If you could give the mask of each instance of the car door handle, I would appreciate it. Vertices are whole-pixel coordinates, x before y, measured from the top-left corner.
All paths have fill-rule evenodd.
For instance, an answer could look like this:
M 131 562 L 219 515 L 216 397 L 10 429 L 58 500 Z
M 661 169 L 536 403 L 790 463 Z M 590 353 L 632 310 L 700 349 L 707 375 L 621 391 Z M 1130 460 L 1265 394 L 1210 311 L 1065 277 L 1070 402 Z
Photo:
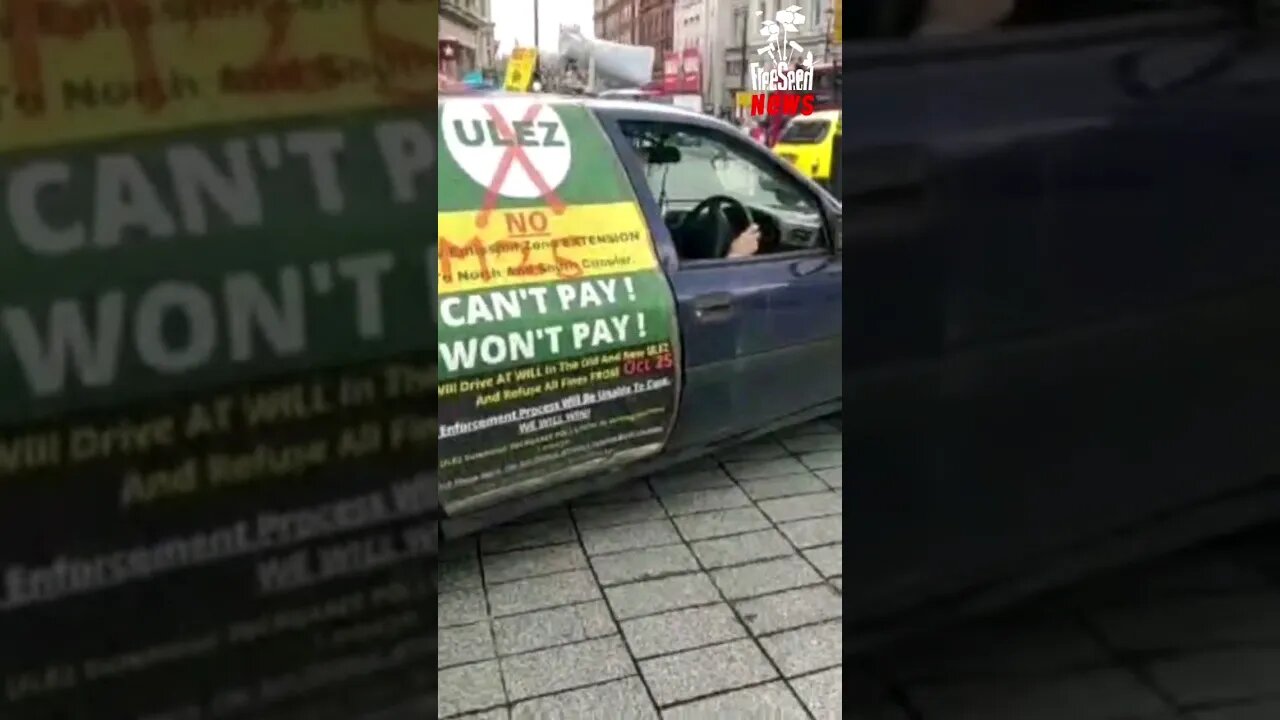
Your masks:
M 694 314 L 697 320 L 705 322 L 721 320 L 731 315 L 733 308 L 733 296 L 728 293 L 715 293 L 701 296 L 694 300 L 693 306 Z

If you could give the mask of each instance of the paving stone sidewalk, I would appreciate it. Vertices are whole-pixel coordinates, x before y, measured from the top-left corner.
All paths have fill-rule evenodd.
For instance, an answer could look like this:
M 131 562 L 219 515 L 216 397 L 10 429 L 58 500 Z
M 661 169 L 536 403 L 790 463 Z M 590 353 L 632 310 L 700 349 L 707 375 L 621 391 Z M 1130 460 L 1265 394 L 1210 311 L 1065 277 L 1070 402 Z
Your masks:
M 440 559 L 438 717 L 492 720 L 613 720 L 731 718 L 739 720 L 828 720 L 842 717 L 842 439 L 838 419 L 815 422 L 664 474 L 615 489 L 442 548 Z
M 918 639 L 859 662 L 846 679 L 851 717 L 871 720 L 1280 720 L 1280 528 L 1266 528 L 1137 567 L 1128 568 L 1032 602 L 998 618 L 968 622 L 956 628 Z

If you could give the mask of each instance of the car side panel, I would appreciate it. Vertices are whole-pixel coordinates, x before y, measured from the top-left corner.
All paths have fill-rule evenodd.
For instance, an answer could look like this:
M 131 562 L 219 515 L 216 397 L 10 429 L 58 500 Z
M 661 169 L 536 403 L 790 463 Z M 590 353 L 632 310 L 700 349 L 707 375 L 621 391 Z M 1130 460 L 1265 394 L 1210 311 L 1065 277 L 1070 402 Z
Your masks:
M 742 263 L 680 266 L 672 240 L 628 143 L 615 126 L 619 119 L 664 121 L 674 118 L 638 109 L 634 112 L 608 111 L 602 118 L 621 154 L 644 209 L 677 300 L 684 368 L 680 412 L 668 446 L 671 453 L 711 445 L 841 397 L 842 375 L 842 265 L 838 256 L 819 252 L 784 262 L 763 258 Z M 714 295 L 726 295 L 731 311 L 716 320 L 699 317 L 698 302 Z M 800 182 L 809 183 L 793 168 L 773 157 L 775 164 Z M 703 120 L 685 116 L 673 119 L 697 125 Z
M 981 77 L 991 90 L 980 110 L 933 115 L 951 129 L 915 129 L 931 138 L 986 137 L 992 140 L 981 153 L 949 154 L 939 174 L 940 224 L 893 251 L 901 262 L 879 288 L 901 280 L 933 310 L 914 351 L 884 363 L 893 381 L 855 372 L 852 377 L 885 401 L 868 416 L 867 453 L 857 457 L 855 545 L 886 548 L 884 552 L 854 558 L 861 589 L 852 613 L 862 621 L 915 604 L 976 592 L 1054 563 L 1054 557 L 1093 543 L 1119 544 L 1152 522 L 1193 514 L 1215 498 L 1250 492 L 1280 461 L 1274 405 L 1280 401 L 1280 336 L 1272 319 L 1280 309 L 1275 254 L 1260 238 L 1275 236 L 1276 204 L 1261 199 L 1280 182 L 1274 127 L 1280 98 L 1275 53 L 1256 41 L 1237 50 L 1235 69 L 1164 94 L 1134 98 L 1122 87 L 1125 58 L 1158 50 L 1152 77 L 1205 62 L 1216 44 L 1227 46 L 1240 37 L 1231 30 L 1204 31 L 1075 45 L 915 67 L 890 89 L 919 107 L 959 108 L 965 77 Z M 1174 542 L 1188 542 L 1252 516 L 1235 513 L 1210 525 L 1187 521 Z M 993 116 L 1032 113 L 1023 127 L 1042 131 L 1022 135 Z M 979 111 L 994 117 L 967 127 Z M 1039 187 L 1034 199 L 1018 190 Z
M 842 297 L 840 262 L 815 256 L 802 264 L 822 267 L 809 275 L 796 277 L 791 264 L 747 263 L 730 267 L 692 268 L 679 271 L 673 277 L 686 357 L 686 387 L 690 392 L 681 399 L 681 413 L 671 442 L 673 451 L 701 443 L 713 443 L 806 408 L 840 398 L 842 385 L 840 316 Z M 723 292 L 732 295 L 733 316 L 722 321 L 705 322 L 697 316 L 697 298 Z

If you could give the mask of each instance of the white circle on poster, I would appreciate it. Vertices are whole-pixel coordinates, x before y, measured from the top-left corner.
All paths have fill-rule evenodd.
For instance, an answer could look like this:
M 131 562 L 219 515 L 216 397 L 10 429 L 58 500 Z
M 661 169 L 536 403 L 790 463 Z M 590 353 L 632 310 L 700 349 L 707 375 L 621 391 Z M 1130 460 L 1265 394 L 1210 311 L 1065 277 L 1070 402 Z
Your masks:
M 485 188 L 492 188 L 502 166 L 510 164 L 495 191 L 501 196 L 526 199 L 541 197 L 547 192 L 556 190 L 568 175 L 572 162 L 572 150 L 569 136 L 559 115 L 552 106 L 533 99 L 504 99 L 493 101 L 458 101 L 446 103 L 442 115 L 442 133 L 452 157 L 468 176 Z M 512 149 L 518 146 L 528 160 L 527 164 Z M 490 112 L 495 110 L 500 119 L 495 119 Z

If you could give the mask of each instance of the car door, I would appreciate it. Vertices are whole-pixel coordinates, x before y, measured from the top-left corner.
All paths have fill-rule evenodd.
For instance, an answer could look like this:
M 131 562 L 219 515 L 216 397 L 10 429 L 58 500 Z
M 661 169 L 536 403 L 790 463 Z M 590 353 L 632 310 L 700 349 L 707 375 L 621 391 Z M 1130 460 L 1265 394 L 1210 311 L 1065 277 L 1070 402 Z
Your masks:
M 684 375 L 679 417 L 669 447 L 674 451 L 716 443 L 730 437 L 773 425 L 840 401 L 842 389 L 842 259 L 834 244 L 839 234 L 839 203 L 757 144 L 750 142 L 729 125 L 697 115 L 639 108 L 632 110 L 610 109 L 599 113 L 614 142 L 640 197 L 677 301 Z M 787 211 L 772 209 L 794 234 L 812 231 L 812 238 L 796 241 L 797 248 L 747 258 L 698 260 L 682 258 L 669 230 L 651 176 L 625 133 L 629 123 L 650 123 L 716 148 L 723 162 L 733 163 L 735 179 L 746 184 L 762 183 L 799 202 Z M 687 163 L 669 173 L 670 179 L 708 176 Z M 731 183 L 715 187 L 697 184 L 697 193 L 739 193 Z M 686 144 L 681 162 L 695 157 L 700 150 Z

